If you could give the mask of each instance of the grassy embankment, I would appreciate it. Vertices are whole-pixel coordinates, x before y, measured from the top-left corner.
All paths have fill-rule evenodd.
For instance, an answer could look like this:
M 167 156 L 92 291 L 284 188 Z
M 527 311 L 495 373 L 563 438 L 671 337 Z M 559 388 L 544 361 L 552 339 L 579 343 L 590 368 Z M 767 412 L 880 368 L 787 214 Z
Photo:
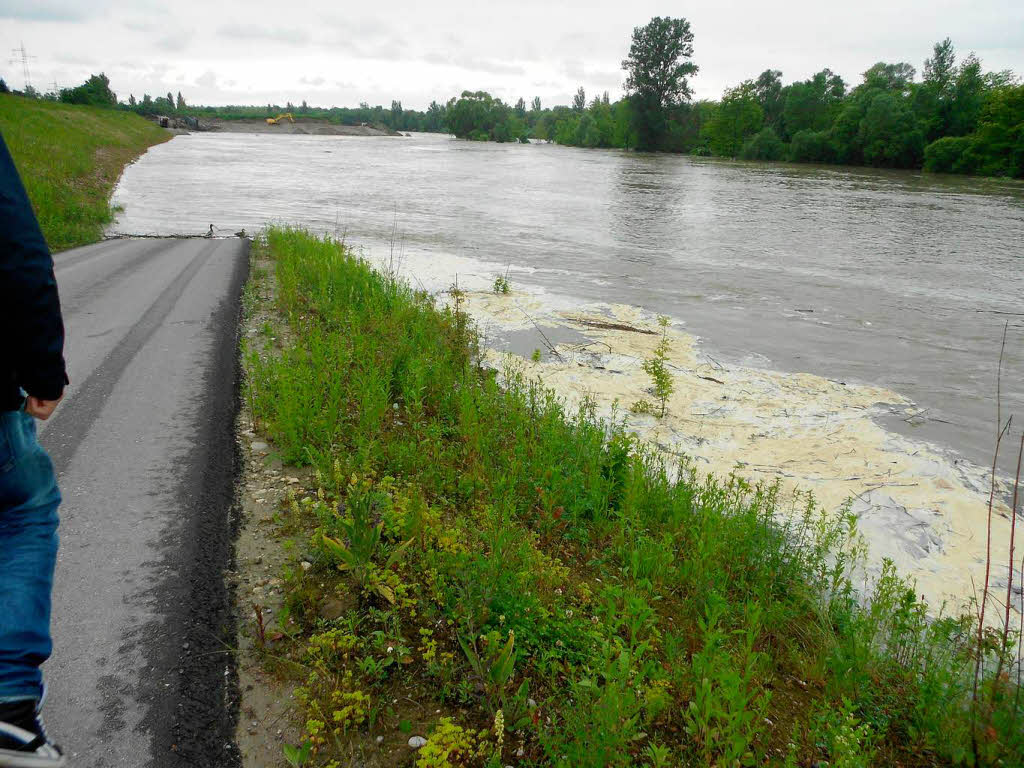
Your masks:
M 50 249 L 58 251 L 98 241 L 113 215 L 109 202 L 110 195 L 124 167 L 153 145 L 169 139 L 171 134 L 137 115 L 111 109 L 69 105 L 25 98 L 11 94 L 0 94 L 0 129 L 21 175 Z
M 936 765 L 943 764 L 1019 765 L 1024 749 L 1011 635 L 1000 664 L 1000 634 L 986 633 L 983 646 L 987 670 L 972 697 L 977 625 L 968 617 L 928 620 L 912 589 L 889 571 L 858 602 L 847 574 L 855 553 L 850 519 L 834 519 L 805 498 L 792 515 L 781 516 L 777 488 L 701 477 L 684 462 L 678 476 L 648 449 L 586 411 L 568 415 L 548 391 L 508 370 L 501 381 L 475 364 L 476 337 L 465 316 L 373 269 L 337 244 L 291 230 L 271 229 L 256 250 L 273 258 L 274 274 L 256 271 L 245 295 L 249 311 L 272 309 L 275 319 L 246 347 L 247 397 L 258 427 L 288 463 L 313 465 L 319 489 L 287 500 L 278 514 L 278 535 L 299 544 L 284 577 L 286 603 L 273 626 L 258 630 L 268 668 L 297 681 L 305 750 L 288 751 L 295 765 L 538 766 Z M 377 737 L 428 735 L 420 751 L 383 749 Z M 267 281 L 274 281 L 274 305 L 268 308 Z

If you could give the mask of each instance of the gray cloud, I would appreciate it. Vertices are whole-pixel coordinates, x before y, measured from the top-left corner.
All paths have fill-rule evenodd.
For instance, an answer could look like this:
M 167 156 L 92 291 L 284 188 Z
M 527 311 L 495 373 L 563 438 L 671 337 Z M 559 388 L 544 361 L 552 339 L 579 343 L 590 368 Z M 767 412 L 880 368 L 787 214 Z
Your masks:
M 207 71 L 195 80 L 196 84 L 197 85 L 204 88 L 215 89 L 217 86 L 217 75 L 212 71 Z
M 75 22 L 82 21 L 102 15 L 107 10 L 108 2 L 80 3 L 73 0 L 0 0 L 0 18 L 6 18 L 30 21 L 57 22 Z
M 421 61 L 431 64 L 456 67 L 472 71 L 498 75 L 525 75 L 525 69 L 519 65 L 496 60 L 477 57 L 471 55 L 465 56 L 453 56 L 435 51 L 431 51 L 419 57 Z
M 309 33 L 302 29 L 251 24 L 239 24 L 235 25 L 223 25 L 217 28 L 217 34 L 223 37 L 245 40 L 260 40 L 294 44 L 301 44 L 308 43 L 310 39 Z
M 303 77 L 298 81 L 302 84 L 307 85 L 314 86 L 314 87 L 323 85 L 327 81 L 322 77 L 318 76 L 313 78 Z
M 565 60 L 562 66 L 563 71 L 569 78 L 585 87 L 616 88 L 622 84 L 623 76 L 621 70 L 599 69 L 589 68 L 582 62 L 578 60 Z

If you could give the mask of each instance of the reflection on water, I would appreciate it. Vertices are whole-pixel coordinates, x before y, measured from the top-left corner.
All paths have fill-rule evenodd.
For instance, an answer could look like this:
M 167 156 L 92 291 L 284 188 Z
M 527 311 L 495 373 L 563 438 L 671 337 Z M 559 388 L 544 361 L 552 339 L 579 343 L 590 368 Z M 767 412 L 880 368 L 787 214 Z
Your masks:
M 431 135 L 400 139 L 223 134 L 181 136 L 152 149 L 125 173 L 114 199 L 126 208 L 113 230 L 138 234 L 202 233 L 211 222 L 226 235 L 242 228 L 252 232 L 268 221 L 300 222 L 313 229 L 339 232 L 376 255 L 387 251 L 396 221 L 405 257 L 418 263 L 458 264 L 461 272 L 493 278 L 492 270 L 511 265 L 513 283 L 584 302 L 605 301 L 641 306 L 680 319 L 720 360 L 740 360 L 882 385 L 915 400 L 931 418 L 923 426 L 895 425 L 958 450 L 979 464 L 990 460 L 994 429 L 995 370 L 1003 324 L 1009 321 L 1002 408 L 1024 416 L 1024 256 L 1024 188 L 1019 183 L 856 169 L 734 163 L 715 160 L 533 145 L 474 144 Z

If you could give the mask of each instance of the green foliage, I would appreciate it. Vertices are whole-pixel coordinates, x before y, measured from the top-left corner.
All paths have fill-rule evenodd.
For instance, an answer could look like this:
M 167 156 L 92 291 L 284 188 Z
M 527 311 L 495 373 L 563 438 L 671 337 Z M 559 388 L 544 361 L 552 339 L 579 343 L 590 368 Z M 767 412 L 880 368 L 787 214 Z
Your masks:
M 466 138 L 474 140 L 491 140 L 499 142 L 519 141 L 527 136 L 527 127 L 524 119 L 517 114 L 516 110 L 503 103 L 500 99 L 493 99 L 489 93 L 481 91 L 477 92 L 464 91 L 459 99 L 452 98 L 448 103 L 445 112 L 445 124 L 449 132 L 460 138 Z
M 109 107 L 114 107 L 118 104 L 116 96 L 109 86 L 109 80 L 104 73 L 97 75 L 92 75 L 81 85 L 74 88 L 61 89 L 59 96 L 60 101 L 69 104 Z
M 497 275 L 493 284 L 492 289 L 495 294 L 500 294 L 505 295 L 509 294 L 511 290 L 511 286 L 506 275 Z
M 880 93 L 871 100 L 860 126 L 858 142 L 862 148 L 864 162 L 869 165 L 900 168 L 917 167 L 923 156 L 923 137 L 905 100 L 893 93 Z
M 684 18 L 654 17 L 646 26 L 634 28 L 629 54 L 621 66 L 628 73 L 625 88 L 631 107 L 631 126 L 636 138 L 636 149 L 651 150 L 662 148 L 670 109 L 688 101 L 692 95 L 688 78 L 698 73 L 698 66 L 691 61 L 693 54 L 693 35 L 688 21 Z
M 786 88 L 784 92 L 781 122 L 786 136 L 791 137 L 801 131 L 822 131 L 828 129 L 834 120 L 845 94 L 845 82 L 839 77 L 826 68 L 807 81 L 794 83 Z
M 835 162 L 835 152 L 830 133 L 826 131 L 816 131 L 803 130 L 794 135 L 789 146 L 789 159 L 798 162 L 824 163 Z
M 743 146 L 740 153 L 740 157 L 745 160 L 774 161 L 785 159 L 787 152 L 786 146 L 771 127 L 766 127 L 749 139 Z
M 467 638 L 460 635 L 459 642 L 472 670 L 484 687 L 485 693 L 491 705 L 491 709 L 495 712 L 506 705 L 505 699 L 506 689 L 512 678 L 515 665 L 514 632 L 509 630 L 506 641 L 502 643 L 498 631 L 492 631 L 486 635 L 477 636 L 473 634 Z
M 752 747 L 762 726 L 771 694 L 757 687 L 757 672 L 764 659 L 754 648 L 760 632 L 760 606 L 752 604 L 745 617 L 745 628 L 739 632 L 741 638 L 738 659 L 726 651 L 727 636 L 720 624 L 725 609 L 717 595 L 711 594 L 704 618 L 697 619 L 703 648 L 692 657 L 693 696 L 684 713 L 685 728 L 698 747 L 704 765 L 754 765 L 756 760 Z
M 674 381 L 667 362 L 670 350 L 670 346 L 667 334 L 668 330 L 669 318 L 660 315 L 659 323 L 663 330 L 662 338 L 655 349 L 652 357 L 645 360 L 642 364 L 643 369 L 651 379 L 654 396 L 660 405 L 660 417 L 664 417 L 668 400 L 674 392 Z
M 971 697 L 976 624 L 971 616 L 933 619 L 890 565 L 860 594 L 850 578 L 862 564 L 853 515 L 822 510 L 808 496 L 780 499 L 778 486 L 700 476 L 687 461 L 674 464 L 630 436 L 621 421 L 599 421 L 587 403 L 575 413 L 510 363 L 498 376 L 477 366 L 474 333 L 464 315 L 355 257 L 343 245 L 293 230 L 270 229 L 254 249 L 273 256 L 276 290 L 257 297 L 290 343 L 282 349 L 250 337 L 244 360 L 254 419 L 288 461 L 313 464 L 317 486 L 307 501 L 290 501 L 288 525 L 306 520 L 313 567 L 290 569 L 286 580 L 288 637 L 274 653 L 292 661 L 303 681 L 297 694 L 315 764 L 348 759 L 364 743 L 374 750 L 374 717 L 389 729 L 431 712 L 443 719 L 417 757 L 429 766 L 507 764 L 501 753 L 506 719 L 523 754 L 516 764 L 565 766 L 710 765 L 765 764 L 784 755 L 793 733 L 788 765 L 885 763 L 893 755 L 920 754 L 924 763 L 1010 764 L 1023 748 L 1013 682 L 995 673 L 1002 645 L 986 642 L 978 706 Z M 325 620 L 316 608 L 327 598 L 354 594 L 350 608 L 336 619 Z M 412 699 L 412 710 L 383 712 L 400 694 Z
M 696 74 L 699 68 L 690 60 L 693 55 L 693 35 L 688 21 L 684 18 L 654 17 L 646 26 L 634 28 L 629 54 L 621 66 L 628 74 L 625 86 L 626 92 L 652 98 L 654 104 L 662 108 L 676 105 L 689 99 L 692 95 L 688 78 Z
M 726 92 L 713 116 L 702 130 L 702 137 L 715 155 L 726 157 L 737 157 L 746 140 L 760 130 L 764 121 L 764 113 L 757 100 L 752 82 L 748 82 Z
M 283 756 L 288 764 L 294 768 L 299 768 L 307 763 L 311 754 L 312 748 L 312 742 L 306 741 L 299 747 L 287 744 L 282 745 Z
M 170 134 L 138 116 L 104 108 L 75 106 L 5 94 L 0 96 L 0 128 L 20 174 L 50 248 L 57 251 L 100 240 L 105 226 L 113 220 L 109 197 L 124 167 L 152 145 L 170 139 Z
M 970 173 L 974 171 L 970 152 L 974 141 L 967 137 L 957 137 L 947 136 L 933 142 L 926 147 L 924 153 L 924 170 L 931 172 L 948 173 Z

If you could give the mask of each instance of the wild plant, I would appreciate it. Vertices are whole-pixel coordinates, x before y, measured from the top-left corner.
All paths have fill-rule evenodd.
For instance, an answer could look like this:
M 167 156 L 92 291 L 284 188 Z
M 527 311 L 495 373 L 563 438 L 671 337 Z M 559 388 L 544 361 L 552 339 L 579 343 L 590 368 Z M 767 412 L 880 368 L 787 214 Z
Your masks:
M 491 709 L 496 712 L 504 706 L 507 686 L 511 681 L 515 667 L 515 634 L 510 629 L 504 642 L 498 632 L 492 631 L 485 635 L 465 637 L 460 635 L 458 641 L 474 673 L 482 684 Z
M 327 554 L 337 563 L 338 569 L 351 573 L 361 592 L 367 588 L 374 566 L 374 559 L 381 547 L 383 523 L 375 520 L 373 512 L 373 494 L 366 489 L 354 486 L 347 497 L 344 516 L 340 510 L 334 525 L 343 535 L 338 539 L 321 532 L 319 543 Z M 381 568 L 386 571 L 399 561 L 412 541 L 408 540 L 393 548 Z M 381 596 L 389 597 L 384 591 Z M 392 596 L 388 602 L 394 601 Z
M 654 396 L 660 405 L 660 417 L 664 417 L 668 400 L 674 392 L 674 385 L 673 378 L 667 363 L 671 349 L 668 337 L 669 318 L 665 316 L 659 316 L 658 321 L 662 329 L 662 337 L 655 349 L 651 358 L 645 359 L 642 365 L 643 369 L 651 379 Z
M 507 277 L 507 272 L 506 274 L 497 276 L 494 281 L 492 288 L 494 293 L 506 295 L 510 293 L 511 287 Z
M 755 604 L 746 606 L 745 626 L 737 632 L 739 646 L 735 654 L 730 653 L 727 644 L 727 634 L 721 623 L 726 609 L 720 598 L 709 602 L 707 614 L 697 622 L 704 647 L 692 657 L 693 697 L 684 711 L 685 730 L 694 740 L 705 765 L 753 764 L 755 744 L 769 702 L 769 693 L 760 690 L 755 680 L 763 658 L 754 648 L 760 628 L 760 607 Z

